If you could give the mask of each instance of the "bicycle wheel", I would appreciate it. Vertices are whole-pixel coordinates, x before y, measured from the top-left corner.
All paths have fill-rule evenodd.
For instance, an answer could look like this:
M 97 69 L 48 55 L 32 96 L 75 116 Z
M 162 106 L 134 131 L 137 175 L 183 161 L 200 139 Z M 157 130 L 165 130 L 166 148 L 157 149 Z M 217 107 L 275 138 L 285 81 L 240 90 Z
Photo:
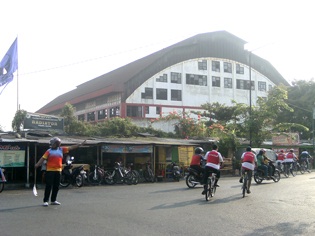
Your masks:
M 131 171 L 129 171 L 124 177 L 123 181 L 125 181 L 123 182 L 129 185 L 133 184 L 133 175 Z
M 206 192 L 205 195 L 206 201 L 210 201 L 209 200 L 212 195 L 211 183 L 211 179 L 209 177 L 208 180 L 205 191 Z
M 139 180 L 139 174 L 136 170 L 132 170 L 133 181 L 131 182 L 135 185 L 138 184 Z
M 88 175 L 88 179 L 89 183 L 93 184 L 94 185 L 101 184 L 102 181 L 100 173 L 96 172 L 96 174 L 94 171 L 92 172 Z
M 306 163 L 303 161 L 300 166 L 300 170 L 301 174 L 304 174 L 306 170 Z
M 243 176 L 243 183 L 242 190 L 243 197 L 244 199 L 245 195 L 247 188 L 247 182 L 248 180 L 247 175 L 246 173 L 244 178 Z
M 145 170 L 143 174 L 144 176 L 144 180 L 145 178 L 146 182 L 155 182 L 154 176 L 152 171 L 150 170 Z
M 111 185 L 115 184 L 116 183 L 116 179 L 112 177 L 112 172 L 108 171 L 106 171 L 104 175 L 105 175 L 104 178 L 105 183 Z
M 283 173 L 286 178 L 290 177 L 289 176 L 289 168 L 287 164 L 285 162 L 284 166 L 284 170 Z
M 296 169 L 296 165 L 293 164 L 295 163 L 291 163 L 290 168 L 290 172 L 294 178 L 296 175 L 296 171 L 297 173 Z
M 4 182 L 1 181 L 0 184 L 0 193 L 3 191 L 4 187 Z

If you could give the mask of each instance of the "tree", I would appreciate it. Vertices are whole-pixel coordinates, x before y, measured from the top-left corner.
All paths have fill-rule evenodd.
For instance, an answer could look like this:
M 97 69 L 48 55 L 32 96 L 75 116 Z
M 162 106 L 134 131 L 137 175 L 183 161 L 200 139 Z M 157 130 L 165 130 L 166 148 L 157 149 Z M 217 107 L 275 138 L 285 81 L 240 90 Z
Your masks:
M 64 118 L 64 131 L 69 134 L 77 134 L 84 135 L 87 133 L 88 127 L 87 128 L 88 125 L 82 122 L 77 120 L 76 116 L 74 115 L 75 113 L 74 107 L 69 103 L 66 103 L 61 112 L 60 116 Z
M 17 110 L 15 114 L 14 118 L 12 122 L 12 127 L 13 131 L 17 131 L 15 132 L 20 133 L 22 128 L 23 128 L 24 120 L 26 116 L 27 112 L 28 111 L 22 110 Z
M 302 80 L 298 81 L 294 81 L 292 86 L 288 88 L 288 97 L 287 101 L 288 105 L 294 109 L 294 112 L 289 112 L 285 111 L 280 114 L 277 119 L 277 122 L 281 124 L 281 123 L 285 124 L 289 123 L 297 123 L 301 125 L 301 126 L 288 127 L 287 130 L 290 130 L 292 132 L 299 132 L 302 139 L 311 139 L 313 134 L 311 129 L 313 121 L 313 110 L 315 106 L 315 84 L 314 79 L 308 81 Z M 286 126 L 284 124 L 283 130 Z M 304 128 L 307 127 L 307 129 Z

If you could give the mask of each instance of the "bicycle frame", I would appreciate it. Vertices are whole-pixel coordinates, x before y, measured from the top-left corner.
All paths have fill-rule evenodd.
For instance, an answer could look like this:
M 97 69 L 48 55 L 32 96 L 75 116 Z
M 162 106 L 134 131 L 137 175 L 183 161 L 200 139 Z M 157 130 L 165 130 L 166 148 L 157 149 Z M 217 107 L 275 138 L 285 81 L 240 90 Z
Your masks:
M 216 176 L 216 174 L 212 172 L 210 176 L 208 178 L 206 188 L 206 193 L 205 195 L 206 201 L 209 201 L 210 197 L 214 197 L 216 190 L 215 182 Z

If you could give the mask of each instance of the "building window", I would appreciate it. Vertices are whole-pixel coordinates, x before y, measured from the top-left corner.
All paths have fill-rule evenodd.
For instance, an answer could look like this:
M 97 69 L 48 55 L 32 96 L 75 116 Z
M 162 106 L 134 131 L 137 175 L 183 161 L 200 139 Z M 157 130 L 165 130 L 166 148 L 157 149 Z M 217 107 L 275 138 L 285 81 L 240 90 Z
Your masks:
M 207 70 L 207 60 L 200 60 L 202 61 L 198 61 L 198 69 L 201 70 Z
M 162 82 L 167 83 L 167 74 L 163 74 L 163 75 L 157 78 L 156 77 L 156 82 Z
M 212 76 L 212 86 L 215 87 L 220 87 L 220 77 Z
M 182 101 L 182 91 L 180 90 L 171 90 L 171 100 L 174 101 Z
M 149 106 L 145 106 L 144 108 L 145 114 L 149 114 Z
M 78 120 L 81 121 L 85 121 L 85 114 L 80 114 L 82 115 L 78 115 Z
M 212 71 L 219 72 L 220 72 L 220 62 L 218 61 L 212 61 Z
M 268 91 L 270 91 L 272 89 L 272 85 L 268 85 Z
M 237 89 L 249 90 L 250 86 L 250 81 L 246 80 L 237 80 Z M 251 81 L 251 89 L 254 90 L 255 90 L 255 86 L 254 81 Z
M 107 109 L 102 109 L 104 110 L 99 110 L 98 113 L 98 120 L 101 120 L 107 118 Z
M 127 106 L 127 117 L 142 117 L 142 106 Z
M 181 73 L 171 72 L 171 83 L 174 83 L 181 84 Z
M 224 62 L 224 72 L 228 73 L 232 73 L 232 64 L 228 62 Z
M 186 84 L 197 85 L 203 86 L 207 86 L 207 76 L 205 75 L 200 75 L 190 74 L 186 74 Z
M 91 113 L 87 113 L 87 121 L 95 121 L 95 112 L 89 112 Z
M 144 99 L 153 99 L 153 88 L 149 88 L 147 87 L 146 86 L 145 91 L 144 93 L 141 93 L 141 98 Z
M 236 73 L 239 74 L 244 74 L 244 67 L 240 66 L 240 64 L 236 64 Z
M 160 89 L 162 88 L 158 89 L 160 88 L 156 89 L 156 99 L 159 100 L 167 100 L 167 89 Z
M 266 82 L 258 81 L 258 90 L 261 91 L 266 91 Z
M 161 115 L 161 107 L 156 107 L 156 114 Z
M 232 78 L 224 78 L 224 88 L 232 88 Z
M 109 113 L 110 117 L 115 117 L 120 116 L 120 111 L 119 107 L 113 107 L 109 109 Z

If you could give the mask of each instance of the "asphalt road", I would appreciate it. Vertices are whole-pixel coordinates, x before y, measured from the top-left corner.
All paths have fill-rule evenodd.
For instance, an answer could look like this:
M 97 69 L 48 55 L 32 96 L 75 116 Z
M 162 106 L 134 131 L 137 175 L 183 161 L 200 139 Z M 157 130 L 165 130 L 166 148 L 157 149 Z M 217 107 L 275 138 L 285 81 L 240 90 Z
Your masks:
M 238 181 L 238 177 L 222 177 L 216 195 L 208 203 L 201 193 L 201 186 L 192 189 L 188 189 L 183 179 L 179 182 L 145 183 L 136 185 L 94 186 L 85 186 L 81 188 L 71 188 L 61 189 L 58 199 L 63 205 L 42 207 L 43 189 L 38 189 L 38 197 L 33 196 L 32 189 L 16 190 L 4 190 L 0 195 L 0 236 L 53 235 L 82 236 L 89 235 L 130 236 L 139 235 L 151 236 L 172 235 L 285 235 L 315 235 L 315 173 L 286 178 L 282 178 L 277 184 L 272 181 L 266 181 L 259 185 L 253 182 L 252 193 L 243 199 L 241 195 L 241 185 Z

